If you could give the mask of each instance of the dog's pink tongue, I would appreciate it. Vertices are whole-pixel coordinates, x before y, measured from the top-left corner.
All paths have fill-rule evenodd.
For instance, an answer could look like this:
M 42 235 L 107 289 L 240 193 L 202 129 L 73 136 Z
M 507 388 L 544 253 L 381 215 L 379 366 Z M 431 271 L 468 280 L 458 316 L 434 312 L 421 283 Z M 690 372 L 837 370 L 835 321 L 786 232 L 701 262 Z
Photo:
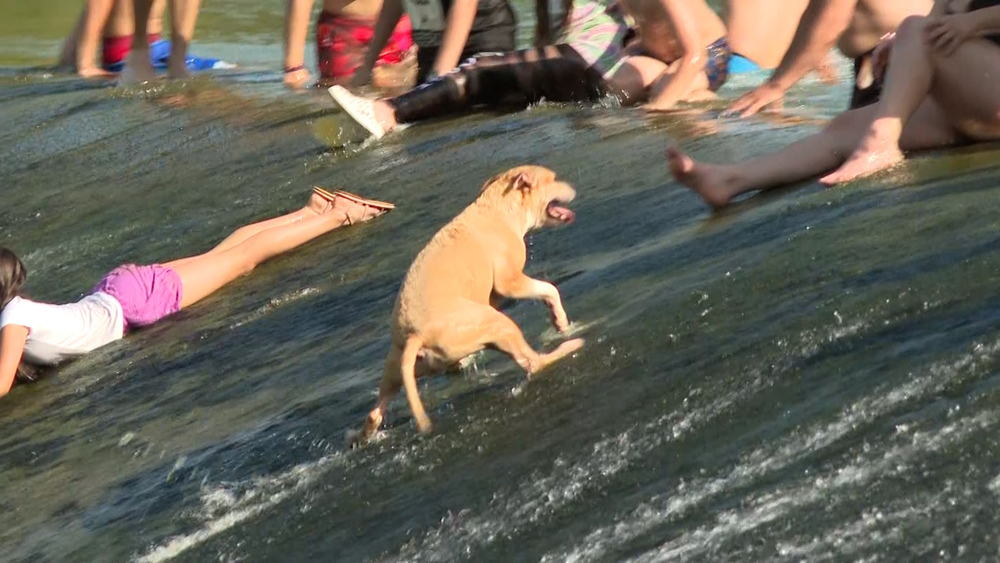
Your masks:
M 570 209 L 554 205 L 548 205 L 547 211 L 549 216 L 562 222 L 569 223 L 573 222 L 575 219 L 575 213 Z

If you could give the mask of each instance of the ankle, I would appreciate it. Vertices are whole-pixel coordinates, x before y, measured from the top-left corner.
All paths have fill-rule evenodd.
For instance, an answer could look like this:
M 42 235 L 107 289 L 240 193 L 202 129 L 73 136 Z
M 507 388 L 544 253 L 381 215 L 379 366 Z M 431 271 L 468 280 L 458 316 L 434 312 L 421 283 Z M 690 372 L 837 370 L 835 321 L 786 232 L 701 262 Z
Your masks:
M 901 135 L 903 127 L 901 118 L 896 117 L 877 117 L 872 123 L 869 129 L 869 136 L 881 140 L 890 140 L 896 143 Z

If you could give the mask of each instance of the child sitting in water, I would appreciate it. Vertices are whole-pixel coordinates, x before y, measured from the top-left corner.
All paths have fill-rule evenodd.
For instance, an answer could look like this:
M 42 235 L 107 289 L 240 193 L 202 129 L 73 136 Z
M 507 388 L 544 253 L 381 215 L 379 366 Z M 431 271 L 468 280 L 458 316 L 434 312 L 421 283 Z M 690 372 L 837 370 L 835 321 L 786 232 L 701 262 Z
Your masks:
M 626 50 L 625 42 L 629 29 L 620 10 L 602 0 L 564 0 L 554 16 L 546 0 L 536 1 L 538 25 L 535 48 L 509 53 L 489 54 L 475 57 L 451 72 L 398 97 L 374 101 L 355 96 L 339 85 L 330 89 L 330 93 L 347 114 L 378 138 L 398 125 L 465 111 L 475 106 L 526 105 L 543 99 L 553 101 L 590 101 L 613 94 L 625 105 L 647 101 L 650 110 L 666 110 L 680 101 L 707 98 L 725 82 L 730 51 L 726 42 L 724 24 L 703 0 L 627 0 L 623 5 L 635 18 L 639 39 Z M 549 27 L 552 20 L 558 22 L 553 35 Z
M 390 204 L 364 199 L 342 191 L 328 192 L 317 187 L 308 205 L 299 211 L 241 228 L 207 253 L 158 265 L 145 266 L 125 265 L 114 270 L 102 279 L 88 296 L 73 304 L 55 305 L 33 302 L 19 295 L 27 275 L 24 265 L 11 250 L 0 247 L 0 397 L 8 393 L 16 380 L 31 381 L 35 366 L 51 366 L 84 354 L 121 338 L 131 329 L 147 326 L 192 305 L 253 269 L 260 263 L 342 226 L 370 220 L 394 207 Z
M 316 23 L 315 36 L 320 83 L 327 84 L 348 81 L 361 65 L 375 34 L 376 19 L 382 7 L 382 0 L 324 0 L 323 9 Z M 395 26 L 387 43 L 379 51 L 374 70 L 376 87 L 393 87 L 412 85 L 416 75 L 416 50 L 413 43 L 409 17 L 404 15 Z M 284 83 L 293 88 L 302 87 L 310 78 L 304 64 L 304 48 L 313 0 L 288 0 L 286 16 Z

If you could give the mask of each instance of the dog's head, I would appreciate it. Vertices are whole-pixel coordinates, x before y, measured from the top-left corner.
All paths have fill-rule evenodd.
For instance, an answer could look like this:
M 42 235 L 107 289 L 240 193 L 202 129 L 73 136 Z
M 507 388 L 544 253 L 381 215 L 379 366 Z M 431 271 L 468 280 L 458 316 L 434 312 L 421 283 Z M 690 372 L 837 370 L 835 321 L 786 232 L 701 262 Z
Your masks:
M 487 181 L 482 190 L 480 200 L 487 201 L 495 207 L 511 214 L 524 221 L 525 231 L 548 226 L 557 226 L 572 223 L 575 219 L 575 213 L 565 206 L 574 200 L 576 192 L 569 184 L 557 180 L 555 172 L 540 166 L 521 166 L 507 171 Z

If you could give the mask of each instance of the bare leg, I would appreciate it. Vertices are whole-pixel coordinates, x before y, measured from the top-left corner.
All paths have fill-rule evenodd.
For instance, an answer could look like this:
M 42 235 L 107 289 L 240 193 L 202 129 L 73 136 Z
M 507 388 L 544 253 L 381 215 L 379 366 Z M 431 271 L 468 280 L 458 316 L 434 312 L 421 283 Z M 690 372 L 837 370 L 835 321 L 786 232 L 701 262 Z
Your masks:
M 86 22 L 88 10 L 85 4 L 75 25 L 74 29 L 64 42 L 59 59 L 58 66 L 64 68 L 76 68 L 76 62 L 77 44 L 83 32 Z
M 190 76 L 186 66 L 186 60 L 188 48 L 193 36 L 200 6 L 200 0 L 170 0 L 172 31 L 171 36 L 171 51 L 168 63 L 168 77 L 176 79 L 184 79 Z
M 262 231 L 268 229 L 287 225 L 326 212 L 331 209 L 336 209 L 350 214 L 352 218 L 359 218 L 368 217 L 371 209 L 340 198 L 333 205 L 327 200 L 315 194 L 312 194 L 308 205 L 294 212 L 278 217 L 252 224 L 238 229 L 207 253 L 214 253 L 227 250 L 243 242 Z
M 824 183 L 831 184 L 844 182 L 891 167 L 903 159 L 901 143 L 904 127 L 929 95 L 943 107 L 955 127 L 977 137 L 991 139 L 1000 138 L 1000 64 L 1000 55 L 995 46 L 981 39 L 967 41 L 952 56 L 945 58 L 928 46 L 923 34 L 926 18 L 910 16 L 899 28 L 888 68 L 886 81 L 874 120 L 847 161 L 836 171 L 820 180 Z
M 822 131 L 792 144 L 780 151 L 737 164 L 729 165 L 716 165 L 696 162 L 675 148 L 668 148 L 667 156 L 670 169 L 675 179 L 697 192 L 705 202 L 715 208 L 724 207 L 736 196 L 746 192 L 776 187 L 812 178 L 831 170 L 841 164 L 863 136 L 877 110 L 876 106 L 869 106 L 840 114 Z M 938 147 L 956 143 L 958 139 L 948 122 L 948 118 L 937 104 L 928 99 L 917 111 L 904 130 L 900 143 L 904 150 L 918 150 Z
M 104 37 L 131 37 L 134 33 L 134 8 L 132 0 L 114 0 L 110 16 L 108 21 L 104 28 Z
M 146 33 L 149 35 L 162 35 L 163 31 L 163 15 L 166 10 L 167 4 L 167 0 L 154 0 L 153 4 L 151 8 L 149 20 L 148 19 Z
M 185 308 L 206 297 L 237 278 L 250 272 L 261 262 L 295 248 L 325 233 L 356 221 L 366 221 L 378 215 L 382 212 L 338 198 L 334 204 L 329 206 L 321 213 L 315 213 L 310 206 L 295 213 L 240 229 L 211 251 L 198 256 L 173 261 L 164 265 L 177 272 L 182 281 L 183 293 L 181 308 Z
M 152 8 L 153 0 L 134 0 L 134 13 L 135 21 L 132 47 L 126 62 L 126 66 L 121 78 L 124 84 L 141 84 L 155 79 L 155 73 L 150 58 L 149 46 L 147 36 L 149 19 Z
M 74 67 L 78 75 L 85 78 L 94 78 L 111 77 L 112 73 L 107 72 L 95 63 L 99 44 L 102 38 L 102 31 L 110 16 L 114 0 L 88 0 L 73 33 L 66 41 L 61 59 L 61 64 Z

